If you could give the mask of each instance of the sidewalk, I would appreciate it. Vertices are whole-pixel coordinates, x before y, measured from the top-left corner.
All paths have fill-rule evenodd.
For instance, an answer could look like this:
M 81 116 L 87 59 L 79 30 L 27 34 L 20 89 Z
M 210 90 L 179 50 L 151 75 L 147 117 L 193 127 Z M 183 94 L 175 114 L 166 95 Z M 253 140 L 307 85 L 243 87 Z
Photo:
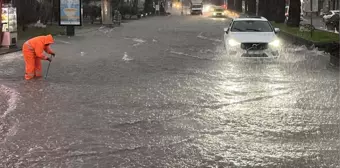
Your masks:
M 18 39 L 16 47 L 11 48 L 9 49 L 4 47 L 0 47 L 0 56 L 6 54 L 14 52 L 20 51 L 22 46 L 24 42 L 31 38 L 36 36 L 43 35 L 51 34 L 55 36 L 60 35 L 65 35 L 66 33 L 65 26 L 59 26 L 57 22 L 52 24 L 48 23 L 46 28 L 41 28 L 31 27 L 29 28 L 24 32 L 19 29 L 18 34 Z M 103 28 L 103 25 L 96 22 L 92 25 L 89 20 L 85 20 L 87 21 L 84 21 L 82 26 L 76 26 L 75 28 L 75 32 L 76 36 L 86 34 Z M 128 23 L 135 20 L 140 20 L 138 19 L 132 19 L 130 20 L 122 20 L 122 23 Z
M 11 48 L 7 49 L 9 48 L 2 47 L 1 49 L 0 47 L 0 55 L 6 54 L 19 51 L 21 50 L 21 47 Z
M 56 24 L 52 25 L 46 25 L 49 27 L 45 28 L 28 28 L 28 30 L 24 32 L 20 31 L 18 31 L 18 37 L 16 46 L 8 48 L 4 47 L 0 47 L 0 56 L 6 54 L 14 52 L 20 51 L 22 46 L 24 43 L 26 41 L 31 38 L 36 36 L 43 35 L 51 34 L 55 36 L 57 35 L 61 35 L 65 34 L 65 27 L 59 26 Z M 84 26 L 78 27 L 75 28 L 75 31 L 76 35 L 79 34 L 84 34 L 88 33 L 92 31 L 98 30 L 102 25 L 94 24 L 84 24 Z
M 10 48 L 5 47 L 1 47 L 0 50 L 0 55 L 6 54 L 19 51 L 21 50 L 21 48 L 25 41 L 33 37 L 41 35 L 50 34 L 56 34 L 60 33 L 63 29 L 64 28 L 54 25 L 47 25 L 47 27 L 46 28 L 42 28 L 32 27 L 26 29 L 28 30 L 24 31 L 23 32 L 21 28 L 18 28 L 17 34 L 18 38 L 15 46 L 11 46 Z

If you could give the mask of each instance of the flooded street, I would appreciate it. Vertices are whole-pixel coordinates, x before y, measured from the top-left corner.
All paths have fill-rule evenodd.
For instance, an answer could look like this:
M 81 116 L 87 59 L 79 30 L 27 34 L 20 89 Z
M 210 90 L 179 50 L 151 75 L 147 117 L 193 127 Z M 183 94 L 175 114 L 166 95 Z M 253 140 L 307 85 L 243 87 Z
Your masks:
M 138 167 L 271 167 L 331 167 L 336 168 L 340 167 L 340 136 L 339 71 L 329 66 L 329 56 L 317 50 L 308 50 L 304 47 L 285 44 L 282 49 L 280 58 L 273 60 L 245 59 L 226 55 L 223 44 L 223 28 L 230 23 L 230 19 L 215 19 L 198 16 L 174 16 L 151 17 L 127 23 L 113 29 L 102 27 L 72 37 L 56 36 L 56 43 L 52 47 L 58 54 L 51 64 L 47 79 L 23 81 L 24 63 L 20 52 L 0 56 L 0 167 L 9 168 L 15 167 L 30 168 L 45 167 L 49 168 Z M 45 72 L 48 64 L 44 61 L 43 66 Z

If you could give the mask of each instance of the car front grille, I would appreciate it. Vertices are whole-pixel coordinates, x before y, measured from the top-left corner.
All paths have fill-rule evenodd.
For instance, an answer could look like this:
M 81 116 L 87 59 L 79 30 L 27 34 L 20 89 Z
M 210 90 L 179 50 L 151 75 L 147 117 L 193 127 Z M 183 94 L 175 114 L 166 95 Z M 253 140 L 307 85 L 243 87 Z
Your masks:
M 242 43 L 241 46 L 242 49 L 249 50 L 263 50 L 268 48 L 268 43 Z

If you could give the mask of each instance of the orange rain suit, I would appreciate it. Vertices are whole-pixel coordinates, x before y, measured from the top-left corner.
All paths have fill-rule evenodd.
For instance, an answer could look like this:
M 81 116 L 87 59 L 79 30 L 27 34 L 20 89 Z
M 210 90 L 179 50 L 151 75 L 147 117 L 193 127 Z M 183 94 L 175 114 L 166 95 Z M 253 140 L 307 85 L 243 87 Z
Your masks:
M 41 36 L 35 37 L 27 41 L 23 44 L 22 50 L 25 62 L 25 72 L 26 70 L 25 76 L 25 80 L 29 80 L 35 77 L 41 77 L 42 75 L 42 71 L 41 60 L 46 60 L 49 58 L 43 54 L 44 51 L 48 53 L 49 54 L 54 54 L 49 45 L 54 43 L 54 40 L 52 36 L 53 35 L 48 35 L 46 36 Z

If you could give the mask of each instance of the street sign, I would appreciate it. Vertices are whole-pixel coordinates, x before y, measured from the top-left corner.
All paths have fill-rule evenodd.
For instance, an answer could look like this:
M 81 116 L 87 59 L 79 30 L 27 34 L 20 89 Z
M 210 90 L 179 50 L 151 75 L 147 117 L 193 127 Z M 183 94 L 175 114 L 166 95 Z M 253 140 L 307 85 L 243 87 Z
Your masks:
M 304 0 L 302 5 L 304 6 L 304 12 L 318 12 L 318 0 Z M 311 11 L 311 4 L 312 6 L 313 9 Z M 311 3 L 312 1 L 312 5 Z

